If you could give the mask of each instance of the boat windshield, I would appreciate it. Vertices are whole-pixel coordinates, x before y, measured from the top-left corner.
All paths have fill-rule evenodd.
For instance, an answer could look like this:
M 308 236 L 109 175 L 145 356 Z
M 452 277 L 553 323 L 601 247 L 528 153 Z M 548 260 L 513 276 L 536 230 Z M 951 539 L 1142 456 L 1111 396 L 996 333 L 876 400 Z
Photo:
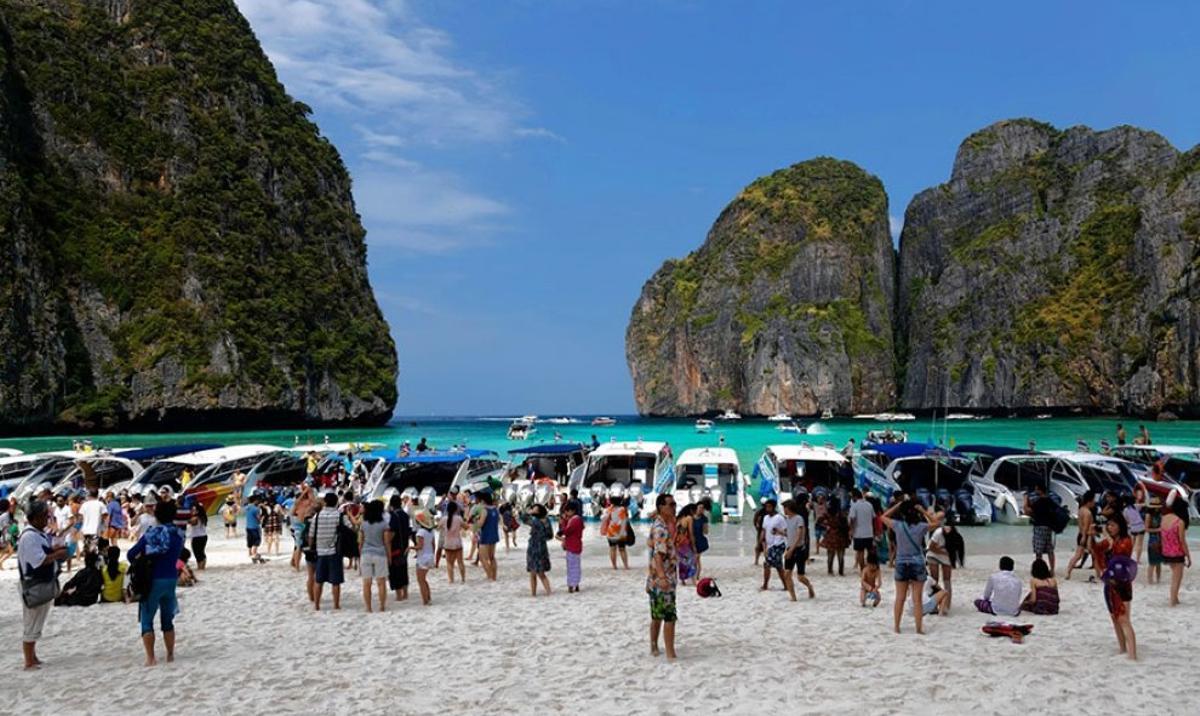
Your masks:
M 1049 481 L 1053 462 L 1051 458 L 1039 459 L 1003 460 L 994 465 L 993 480 L 1015 492 L 1023 492 L 1033 490 L 1039 484 L 1049 491 Z
M 653 454 L 642 453 L 634 455 L 609 455 L 593 458 L 583 482 L 583 488 L 587 489 L 597 484 L 610 485 L 619 483 L 626 486 L 638 481 L 644 485 L 651 485 L 655 474 L 656 458 Z
M 914 493 L 919 490 L 927 490 L 933 492 L 940 490 L 956 491 L 964 486 L 967 481 L 969 469 L 969 463 L 965 461 L 956 461 L 933 458 L 921 458 L 912 460 L 903 460 L 897 464 L 894 477 L 901 490 L 908 493 Z
M 725 484 L 734 479 L 737 473 L 737 466 L 729 464 L 698 464 L 692 463 L 679 466 L 679 473 L 676 480 L 676 489 L 685 490 L 695 486 L 707 486 Z
M 78 469 L 69 473 L 61 483 L 56 487 L 56 491 L 85 489 L 95 485 L 101 492 L 118 483 L 129 481 L 135 477 L 133 464 L 125 461 L 98 459 L 81 462 Z
M 462 464 L 462 462 L 420 462 L 412 463 L 396 462 L 387 464 L 375 490 L 376 497 L 390 489 L 400 492 L 412 488 L 419 492 L 427 487 L 431 487 L 437 495 L 447 494 Z
M 832 489 L 840 486 L 847 488 L 852 487 L 853 477 L 848 469 L 843 469 L 841 464 L 830 460 L 784 460 L 777 463 L 780 492 L 794 494 L 802 490 L 812 494 L 817 487 Z

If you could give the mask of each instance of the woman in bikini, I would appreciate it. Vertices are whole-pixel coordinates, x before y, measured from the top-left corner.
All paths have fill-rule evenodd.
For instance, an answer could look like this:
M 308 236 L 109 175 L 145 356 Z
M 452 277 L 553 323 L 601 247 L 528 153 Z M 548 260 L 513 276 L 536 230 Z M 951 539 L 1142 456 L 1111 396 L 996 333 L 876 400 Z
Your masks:
M 1183 577 L 1183 569 L 1191 567 L 1191 559 L 1186 537 L 1186 532 L 1188 525 L 1188 501 L 1175 495 L 1162 519 L 1160 530 L 1162 561 L 1168 565 L 1171 571 L 1170 606 L 1176 606 L 1180 603 L 1179 593 Z

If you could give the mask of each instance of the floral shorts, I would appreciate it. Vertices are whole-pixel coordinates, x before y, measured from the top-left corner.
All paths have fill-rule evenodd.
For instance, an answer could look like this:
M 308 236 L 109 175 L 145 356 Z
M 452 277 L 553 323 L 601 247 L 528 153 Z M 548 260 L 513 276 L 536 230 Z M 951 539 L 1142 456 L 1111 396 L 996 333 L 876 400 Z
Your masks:
M 781 543 L 769 547 L 766 553 L 765 561 L 767 566 L 778 569 L 783 569 L 783 556 L 785 551 L 786 545 Z
M 675 622 L 677 618 L 676 609 L 676 595 L 675 591 L 662 591 L 652 589 L 648 591 L 650 604 L 651 619 L 655 621 Z

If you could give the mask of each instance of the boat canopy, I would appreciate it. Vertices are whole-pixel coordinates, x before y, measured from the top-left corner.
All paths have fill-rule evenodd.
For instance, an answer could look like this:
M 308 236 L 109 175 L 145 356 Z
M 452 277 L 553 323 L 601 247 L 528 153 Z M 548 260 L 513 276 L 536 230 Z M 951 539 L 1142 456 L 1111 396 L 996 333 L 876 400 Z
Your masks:
M 1027 455 L 1038 454 L 1027 449 L 1016 448 L 1005 446 L 987 445 L 979 444 L 977 445 L 961 445 L 953 448 L 952 452 L 962 455 L 982 455 L 993 458 L 998 458 L 1016 455 Z
M 190 453 L 222 448 L 222 444 L 212 443 L 196 443 L 194 444 L 177 444 L 118 451 L 114 454 L 121 458 L 142 463 L 152 462 Z
M 931 452 L 940 450 L 937 446 L 931 443 L 902 442 L 900 443 L 865 443 L 862 447 L 862 451 L 873 451 L 885 455 L 889 461 L 910 457 L 923 456 Z
M 548 443 L 538 445 L 509 450 L 507 454 L 514 455 L 567 455 L 577 452 L 586 451 L 585 445 L 578 443 Z
M 470 449 L 459 451 L 436 451 L 416 452 L 402 456 L 396 451 L 384 451 L 368 453 L 361 455 L 364 459 L 369 457 L 381 459 L 388 463 L 423 464 L 457 464 L 473 458 L 495 455 L 493 450 Z

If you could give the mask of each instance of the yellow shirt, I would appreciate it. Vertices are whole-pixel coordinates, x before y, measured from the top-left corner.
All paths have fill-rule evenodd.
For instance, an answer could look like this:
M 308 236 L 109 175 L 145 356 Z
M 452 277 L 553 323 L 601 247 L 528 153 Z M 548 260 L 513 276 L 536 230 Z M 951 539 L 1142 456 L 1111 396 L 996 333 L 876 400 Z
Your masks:
M 121 562 L 118 566 L 118 575 L 114 578 L 110 578 L 107 565 L 100 565 L 103 581 L 103 585 L 101 596 L 103 602 L 121 602 L 123 598 L 124 578 L 128 568 L 128 564 Z

